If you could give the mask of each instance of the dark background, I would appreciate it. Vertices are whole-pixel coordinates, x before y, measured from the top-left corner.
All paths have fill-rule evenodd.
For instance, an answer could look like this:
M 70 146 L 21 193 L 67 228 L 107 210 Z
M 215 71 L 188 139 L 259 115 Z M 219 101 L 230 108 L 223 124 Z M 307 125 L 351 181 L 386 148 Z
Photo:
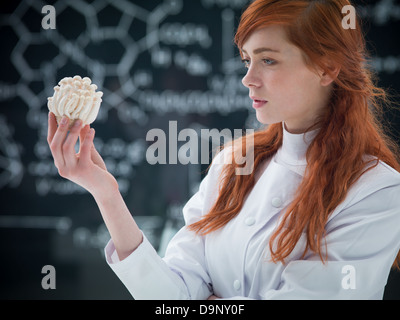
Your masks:
M 89 76 L 104 94 L 99 115 L 93 126 L 96 130 L 96 145 L 110 170 L 118 180 L 123 196 L 138 223 L 161 255 L 169 238 L 182 225 L 181 208 L 197 188 L 208 164 L 149 165 L 144 155 L 151 142 L 145 141 L 149 129 L 162 128 L 168 136 L 168 121 L 177 121 L 178 132 L 185 128 L 202 129 L 258 129 L 247 91 L 240 82 L 244 71 L 232 40 L 241 12 L 248 0 L 161 0 L 27 1 L 3 1 L 0 5 L 0 216 L 0 299 L 131 299 L 130 295 L 104 261 L 103 248 L 110 238 L 92 196 L 80 188 L 58 176 L 46 142 L 47 126 L 47 97 L 53 96 L 53 88 L 64 76 Z M 355 1 L 357 13 L 364 18 L 368 44 L 381 86 L 391 89 L 394 94 L 400 92 L 400 43 L 398 34 L 400 30 L 400 4 L 396 1 Z M 52 264 L 56 270 L 56 290 L 45 290 L 41 288 L 42 268 Z M 56 9 L 56 30 L 43 29 L 41 8 L 49 3 Z M 384 299 L 400 299 L 400 277 L 398 272 L 391 272 Z M 392 125 L 392 133 L 399 143 L 398 133 L 400 112 L 394 111 L 385 115 Z

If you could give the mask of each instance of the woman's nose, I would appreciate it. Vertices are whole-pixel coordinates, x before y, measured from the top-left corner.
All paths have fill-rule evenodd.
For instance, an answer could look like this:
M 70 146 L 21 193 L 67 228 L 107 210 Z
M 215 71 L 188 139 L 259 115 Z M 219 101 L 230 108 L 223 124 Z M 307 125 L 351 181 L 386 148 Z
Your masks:
M 248 69 L 246 75 L 243 77 L 242 82 L 244 86 L 248 88 L 253 87 L 260 87 L 261 85 L 261 81 L 259 76 L 258 75 L 256 70 L 252 67 L 251 67 L 249 68 Z

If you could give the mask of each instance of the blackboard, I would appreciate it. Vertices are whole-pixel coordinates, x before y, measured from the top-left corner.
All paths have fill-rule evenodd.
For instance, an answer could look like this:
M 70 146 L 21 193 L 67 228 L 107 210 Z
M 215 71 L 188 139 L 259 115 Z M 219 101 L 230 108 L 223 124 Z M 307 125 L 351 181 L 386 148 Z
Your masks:
M 181 213 L 182 206 L 196 190 L 208 165 L 201 162 L 194 164 L 148 164 L 145 152 L 151 143 L 145 139 L 150 129 L 159 128 L 167 132 L 172 123 L 178 132 L 188 127 L 199 132 L 203 129 L 259 129 L 246 88 L 240 83 L 245 71 L 233 42 L 233 36 L 242 10 L 249 0 L 160 0 L 28 1 L 3 2 L 0 6 L 0 190 L 1 194 L 0 233 L 2 260 L 0 271 L 0 297 L 6 299 L 129 299 L 130 295 L 105 263 L 103 249 L 109 238 L 95 202 L 86 191 L 60 177 L 54 165 L 47 143 L 47 97 L 53 96 L 53 88 L 64 76 L 89 76 L 104 94 L 99 115 L 93 126 L 96 130 L 95 144 L 104 158 L 108 168 L 117 178 L 122 193 L 137 222 L 161 254 L 168 240 L 183 223 Z M 369 47 L 373 54 L 373 64 L 380 77 L 380 85 L 391 88 L 394 93 L 400 92 L 400 45 L 398 40 L 400 5 L 397 1 L 356 1 L 356 12 L 364 19 Z M 41 285 L 44 265 L 53 265 L 57 273 L 57 286 L 55 290 L 44 290 Z M 399 273 L 392 273 L 384 298 L 400 298 Z M 47 12 L 41 12 L 45 5 L 53 5 L 56 15 L 55 29 L 45 29 L 41 23 Z M 396 137 L 400 116 L 398 111 L 386 115 L 392 122 L 392 134 Z

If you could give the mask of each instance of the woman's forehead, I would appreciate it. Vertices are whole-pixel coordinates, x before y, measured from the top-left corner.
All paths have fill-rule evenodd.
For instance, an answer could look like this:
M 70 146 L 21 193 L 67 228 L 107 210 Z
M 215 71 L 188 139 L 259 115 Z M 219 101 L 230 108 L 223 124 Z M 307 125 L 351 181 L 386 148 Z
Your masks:
M 274 51 L 280 51 L 281 47 L 286 43 L 289 44 L 284 27 L 276 25 L 272 25 L 258 29 L 252 32 L 248 37 L 244 43 L 241 49 L 247 52 L 250 50 L 254 50 L 253 46 L 260 46 L 272 49 Z
M 270 26 L 266 27 L 253 31 L 246 40 L 241 48 L 241 52 L 250 55 L 256 55 L 265 52 L 279 54 L 292 54 L 298 51 L 299 49 L 289 42 L 287 38 L 286 32 L 283 26 L 275 25 Z

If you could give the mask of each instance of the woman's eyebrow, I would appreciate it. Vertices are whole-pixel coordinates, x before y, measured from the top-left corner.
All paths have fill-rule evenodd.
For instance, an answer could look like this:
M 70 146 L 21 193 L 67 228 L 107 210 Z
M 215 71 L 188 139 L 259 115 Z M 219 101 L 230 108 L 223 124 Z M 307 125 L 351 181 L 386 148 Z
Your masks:
M 264 52 L 268 51 L 269 52 L 273 52 L 280 53 L 280 51 L 278 50 L 266 47 L 262 47 L 258 48 L 253 51 L 253 55 L 256 55 L 261 53 Z M 246 54 L 248 53 L 242 48 L 241 51 Z

